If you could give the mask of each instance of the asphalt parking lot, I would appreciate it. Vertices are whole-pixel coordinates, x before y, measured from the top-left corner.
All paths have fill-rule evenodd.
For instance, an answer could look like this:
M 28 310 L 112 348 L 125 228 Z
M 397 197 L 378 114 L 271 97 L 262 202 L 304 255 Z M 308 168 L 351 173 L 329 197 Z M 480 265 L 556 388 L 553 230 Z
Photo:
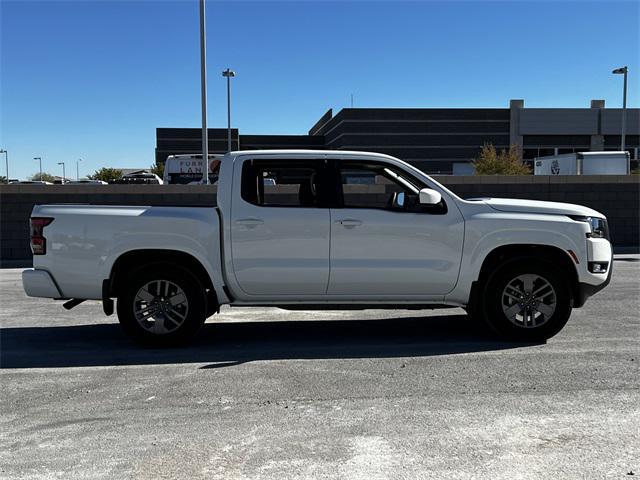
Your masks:
M 19 269 L 0 270 L 1 304 L 1 388 L 0 477 L 13 479 L 88 478 L 286 479 L 291 478 L 400 479 L 427 478 L 633 478 L 640 475 L 640 256 L 622 255 L 616 259 L 612 284 L 574 313 L 566 328 L 546 344 L 517 345 L 496 341 L 474 328 L 459 309 L 424 312 L 405 311 L 289 312 L 276 309 L 227 309 L 210 319 L 192 348 L 165 351 L 140 349 L 123 337 L 115 317 L 103 317 L 98 302 L 86 303 L 69 312 L 49 300 L 29 299 L 22 292 Z

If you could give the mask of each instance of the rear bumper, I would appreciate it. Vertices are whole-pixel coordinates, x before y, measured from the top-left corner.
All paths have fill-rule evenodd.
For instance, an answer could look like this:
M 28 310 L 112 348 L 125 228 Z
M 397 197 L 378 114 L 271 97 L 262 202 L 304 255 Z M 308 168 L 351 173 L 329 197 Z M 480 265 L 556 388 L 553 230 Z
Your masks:
M 64 298 L 56 283 L 50 273 L 44 270 L 32 269 L 27 269 L 22 272 L 22 278 L 23 288 L 26 294 L 31 297 L 36 297 L 53 298 L 57 299 Z

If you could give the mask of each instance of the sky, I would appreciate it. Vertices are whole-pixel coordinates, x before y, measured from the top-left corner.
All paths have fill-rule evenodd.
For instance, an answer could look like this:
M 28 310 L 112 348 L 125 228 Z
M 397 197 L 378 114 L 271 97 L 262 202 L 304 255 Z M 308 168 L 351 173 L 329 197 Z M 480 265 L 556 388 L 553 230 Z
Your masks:
M 220 72 L 230 66 L 238 75 L 232 81 L 232 123 L 243 134 L 305 134 L 326 110 L 349 107 L 352 93 L 355 107 L 507 107 L 510 98 L 524 98 L 526 107 L 588 107 L 591 99 L 605 99 L 608 108 L 622 105 L 622 77 L 610 74 L 613 67 L 629 65 L 629 107 L 640 106 L 639 1 L 592 1 L 448 1 L 260 2 L 207 0 L 208 126 L 226 127 L 226 83 Z M 66 162 L 68 176 L 75 176 L 76 160 L 81 157 L 80 177 L 104 166 L 127 168 L 149 167 L 154 161 L 156 127 L 200 127 L 199 9 L 197 0 L 159 1 L 61 1 L 0 0 L 0 147 L 9 151 L 10 178 L 24 178 L 38 171 L 37 155 L 43 158 L 43 170 L 61 176 L 60 162 Z M 0 160 L 0 176 L 5 174 L 4 162 Z

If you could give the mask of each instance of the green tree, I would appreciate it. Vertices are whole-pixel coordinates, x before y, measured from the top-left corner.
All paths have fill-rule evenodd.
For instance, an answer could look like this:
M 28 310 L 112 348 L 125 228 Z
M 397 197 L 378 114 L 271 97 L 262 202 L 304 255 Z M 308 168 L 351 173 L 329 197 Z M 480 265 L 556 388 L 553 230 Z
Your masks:
M 0 176 L 0 184 L 7 184 L 8 182 L 7 178 L 4 176 Z
M 122 176 L 122 170 L 106 167 L 104 167 L 96 171 L 95 171 L 93 175 L 88 175 L 88 178 L 94 180 L 99 180 L 104 181 L 110 183 L 121 178 Z
M 164 170 L 164 164 L 159 164 L 157 163 L 150 166 L 150 172 L 156 175 L 162 179 L 163 178 Z
M 526 175 L 531 174 L 531 168 L 522 161 L 522 151 L 518 145 L 511 145 L 508 150 L 502 150 L 498 152 L 492 144 L 485 144 L 482 149 L 477 159 L 473 162 L 476 175 Z
M 43 181 L 52 183 L 55 181 L 55 177 L 51 174 L 46 172 L 42 172 L 42 174 L 38 173 L 33 174 L 29 179 L 29 180 L 34 181 Z

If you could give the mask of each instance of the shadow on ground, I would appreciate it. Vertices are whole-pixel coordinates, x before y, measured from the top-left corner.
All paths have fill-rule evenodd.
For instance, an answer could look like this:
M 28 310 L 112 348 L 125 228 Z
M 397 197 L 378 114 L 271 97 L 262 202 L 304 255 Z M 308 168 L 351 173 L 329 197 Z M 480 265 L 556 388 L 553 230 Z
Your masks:
M 98 324 L 75 326 L 8 328 L 0 330 L 1 349 L 0 368 L 40 368 L 187 363 L 209 363 L 204 368 L 221 368 L 255 360 L 360 358 L 427 356 L 498 350 L 524 346 L 520 344 L 504 342 L 489 337 L 477 328 L 463 315 L 448 316 L 396 318 L 378 320 L 298 321 L 230 323 L 207 323 L 190 347 L 163 350 L 144 348 L 131 343 L 123 334 L 118 324 Z
M 640 262 L 640 258 L 632 257 L 621 257 L 619 258 L 615 258 L 614 263 L 617 262 Z

